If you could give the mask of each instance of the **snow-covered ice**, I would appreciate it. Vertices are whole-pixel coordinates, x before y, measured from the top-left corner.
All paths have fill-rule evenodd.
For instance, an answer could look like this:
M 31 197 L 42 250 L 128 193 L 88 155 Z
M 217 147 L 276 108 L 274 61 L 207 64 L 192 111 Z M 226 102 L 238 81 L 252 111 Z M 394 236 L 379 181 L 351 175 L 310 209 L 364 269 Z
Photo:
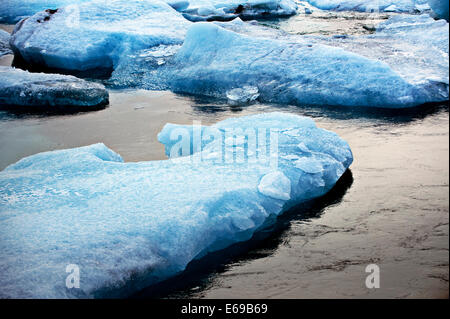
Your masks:
M 186 1 L 172 0 L 166 0 L 170 5 L 178 11 L 183 13 L 184 17 L 192 21 L 232 20 L 237 17 L 245 19 L 270 18 L 286 16 L 290 16 L 296 14 L 297 6 L 294 0 L 230 0 L 226 1 L 220 0 L 190 0 Z
M 32 15 L 40 11 L 47 9 L 56 9 L 64 6 L 82 3 L 92 0 L 4 0 L 0 2 L 0 23 L 15 23 L 24 18 Z
M 189 262 L 208 253 L 251 238 L 254 233 L 272 224 L 277 216 L 293 205 L 322 195 L 329 191 L 352 162 L 352 154 L 348 144 L 333 133 L 316 127 L 312 119 L 281 113 L 269 113 L 226 120 L 208 128 L 219 133 L 216 139 L 205 144 L 204 148 L 191 155 L 160 161 L 133 163 L 124 163 L 120 156 L 102 144 L 37 154 L 23 159 L 0 172 L 0 278 L 0 297 L 57 298 L 123 296 L 183 271 Z M 248 140 L 252 130 L 269 128 L 278 133 L 278 167 L 257 161 L 253 163 L 218 161 L 215 155 L 221 148 L 233 152 L 237 143 L 228 143 L 221 133 L 228 129 L 245 129 L 244 133 L 237 131 L 237 141 Z M 80 272 L 80 289 L 66 289 L 66 267 L 70 264 L 78 265 Z M 165 127 L 159 136 L 160 140 L 177 135 L 185 126 L 170 125 Z M 264 150 L 272 139 L 260 138 L 257 146 Z M 298 168 L 295 163 L 304 158 L 303 168 Z M 308 167 L 318 167 L 322 169 L 311 171 Z M 209 131 L 203 126 L 201 132 Z
M 6 54 L 11 54 L 12 52 L 9 45 L 10 35 L 9 33 L 5 31 L 0 29 L 0 57 Z
M 79 4 L 76 10 L 70 7 L 64 7 L 55 11 L 49 10 L 38 13 L 16 25 L 10 42 L 15 54 L 21 56 L 25 62 L 37 66 L 77 74 L 85 72 L 92 76 L 96 73 L 106 75 L 110 73 L 121 56 L 133 53 L 138 50 L 164 44 L 181 44 L 187 29 L 191 23 L 166 3 L 161 1 L 117 0 L 106 1 L 100 0 L 95 0 Z
M 96 83 L 91 83 L 81 79 L 71 76 L 53 74 L 33 73 L 9 67 L 0 66 L 0 105 L 11 107 L 25 107 L 31 111 L 62 111 L 74 108 L 81 110 L 88 110 L 94 107 L 102 106 L 108 103 L 108 93 L 103 85 Z

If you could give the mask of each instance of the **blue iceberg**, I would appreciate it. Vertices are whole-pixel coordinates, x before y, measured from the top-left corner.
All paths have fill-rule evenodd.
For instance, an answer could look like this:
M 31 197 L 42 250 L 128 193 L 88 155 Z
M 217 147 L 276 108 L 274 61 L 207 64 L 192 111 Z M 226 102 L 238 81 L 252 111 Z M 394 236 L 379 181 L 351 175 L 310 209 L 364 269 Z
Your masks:
M 64 6 L 77 4 L 93 0 L 6 0 L 0 2 L 0 23 L 15 23 L 22 19 L 32 15 L 40 11 L 47 9 L 56 9 Z
M 0 172 L 0 288 L 0 297 L 41 298 L 85 298 L 127 295 L 183 271 L 189 262 L 238 242 L 249 240 L 254 233 L 274 223 L 277 217 L 293 205 L 318 197 L 328 192 L 352 163 L 352 154 L 348 144 L 334 133 L 318 128 L 311 119 L 283 113 L 270 113 L 225 120 L 209 127 L 166 124 L 159 137 L 172 157 L 168 160 L 136 163 L 124 163 L 120 156 L 102 144 L 37 154 L 23 159 Z M 67 265 L 79 266 L 80 282 L 79 288 L 67 288 Z M 188 147 L 184 152 L 180 144 Z
M 314 43 L 315 37 L 310 40 L 302 37 L 281 39 L 257 38 L 230 31 L 210 23 L 197 23 L 190 27 L 183 45 L 173 57 L 162 66 L 145 75 L 144 83 L 152 85 L 159 82 L 165 82 L 169 88 L 177 92 L 225 98 L 230 90 L 254 87 L 258 89 L 258 100 L 262 102 L 303 105 L 359 106 L 397 108 L 416 106 L 428 102 L 446 100 L 449 96 L 436 95 L 434 91 L 430 93 L 426 84 L 410 82 L 381 60 L 371 59 L 336 47 Z
M 82 3 L 75 7 L 63 7 L 56 10 L 47 10 L 40 12 L 17 24 L 13 33 L 10 43 L 15 55 L 29 65 L 71 74 L 87 74 L 91 77 L 95 75 L 108 76 L 121 56 L 137 50 L 164 44 L 181 44 L 187 29 L 191 23 L 166 3 L 161 1 L 117 0 L 106 1 L 100 0 L 95 0 L 88 2 Z

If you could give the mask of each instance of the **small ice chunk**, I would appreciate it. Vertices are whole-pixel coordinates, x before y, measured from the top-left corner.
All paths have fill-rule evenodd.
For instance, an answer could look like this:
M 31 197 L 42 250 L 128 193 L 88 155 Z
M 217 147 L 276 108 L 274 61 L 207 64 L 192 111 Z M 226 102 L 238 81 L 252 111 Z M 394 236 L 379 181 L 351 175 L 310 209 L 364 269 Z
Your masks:
M 244 86 L 241 88 L 237 88 L 227 91 L 226 94 L 227 98 L 231 101 L 237 103 L 248 103 L 253 101 L 257 99 L 259 96 L 258 88 L 253 86 Z

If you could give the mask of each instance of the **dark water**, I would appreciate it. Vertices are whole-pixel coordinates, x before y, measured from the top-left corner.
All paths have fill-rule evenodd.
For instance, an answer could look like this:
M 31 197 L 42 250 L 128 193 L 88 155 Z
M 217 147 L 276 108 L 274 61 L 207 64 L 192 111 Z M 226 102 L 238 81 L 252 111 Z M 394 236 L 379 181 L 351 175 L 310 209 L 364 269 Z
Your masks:
M 165 159 L 163 148 L 156 140 L 157 132 L 168 122 L 191 124 L 194 119 L 208 125 L 229 117 L 275 111 L 288 112 L 312 117 L 320 127 L 336 132 L 350 144 L 355 158 L 350 170 L 330 196 L 310 206 L 300 207 L 286 215 L 270 236 L 211 257 L 209 264 L 193 267 L 188 275 L 159 287 L 142 292 L 137 297 L 251 298 L 372 297 L 448 297 L 449 163 L 449 120 L 448 105 L 426 106 L 412 110 L 395 111 L 346 108 L 316 108 L 254 104 L 240 107 L 163 92 L 137 91 L 111 91 L 111 105 L 104 110 L 70 115 L 41 116 L 7 112 L 0 112 L 0 169 L 23 157 L 43 151 L 74 147 L 102 142 L 123 156 L 126 161 Z M 379 264 L 381 271 L 381 289 L 370 290 L 365 287 L 365 267 L 372 263 Z

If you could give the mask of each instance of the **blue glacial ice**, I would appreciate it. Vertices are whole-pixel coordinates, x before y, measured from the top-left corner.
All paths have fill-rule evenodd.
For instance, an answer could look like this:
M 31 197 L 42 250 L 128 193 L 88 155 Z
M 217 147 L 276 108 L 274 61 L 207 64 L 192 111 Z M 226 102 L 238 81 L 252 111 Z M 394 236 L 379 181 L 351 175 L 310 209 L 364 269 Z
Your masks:
M 174 157 L 168 160 L 136 163 L 124 163 L 120 156 L 102 144 L 37 154 L 23 159 L 0 172 L 0 289 L 0 297 L 81 298 L 129 295 L 135 291 L 183 271 L 189 262 L 208 253 L 251 238 L 254 233 L 274 223 L 277 216 L 293 205 L 318 197 L 329 191 L 352 162 L 352 154 L 348 144 L 334 133 L 316 127 L 311 119 L 283 113 L 269 113 L 226 120 L 210 127 L 173 125 L 166 125 L 159 136 Z M 180 157 L 171 148 L 177 149 L 178 142 L 172 143 L 169 137 L 194 136 L 187 144 L 198 145 L 195 139 L 198 130 L 205 135 L 200 135 L 203 147 L 194 149 L 193 154 Z M 80 272 L 80 289 L 66 289 L 66 267 L 70 264 L 78 265 Z M 236 155 L 235 161 L 220 160 L 220 153 Z M 251 147 L 255 133 L 258 137 L 257 148 Z M 251 150 L 256 150 L 258 157 L 253 162 Z
M 86 81 L 72 76 L 53 74 L 33 73 L 9 67 L 0 66 L 0 107 L 25 107 L 30 111 L 66 111 L 74 109 L 79 110 L 87 110 L 106 105 L 109 99 L 108 92 L 103 85 Z
M 290 16 L 296 14 L 297 6 L 294 0 L 230 0 L 226 1 L 222 0 L 190 0 L 186 1 L 172 0 L 166 0 L 170 5 L 178 11 L 183 13 L 184 17 L 191 21 L 208 21 L 217 20 L 222 21 L 227 20 L 231 20 L 237 17 L 245 19 L 270 18 L 286 16 Z
M 9 33 L 5 31 L 0 29 L 0 57 L 7 54 L 11 54 L 12 52 L 9 45 L 10 35 Z
M 10 42 L 16 56 L 20 56 L 26 63 L 35 66 L 76 74 L 86 72 L 91 76 L 97 74 L 109 75 L 120 57 L 130 52 L 163 44 L 178 44 L 182 43 L 187 29 L 191 23 L 166 3 L 161 1 L 117 0 L 106 1 L 100 0 L 94 0 L 89 2 L 82 3 L 75 8 L 71 7 L 64 7 L 57 10 L 47 10 L 38 13 L 16 25 Z
M 435 20 L 427 14 L 417 15 L 402 14 L 394 16 L 378 25 L 374 34 L 363 36 L 329 37 L 320 36 L 306 37 L 302 41 L 338 47 L 350 52 L 357 53 L 370 59 L 382 61 L 408 82 L 415 86 L 424 88 L 428 95 L 427 102 L 439 102 L 448 100 L 449 94 L 449 24 L 444 20 Z
M 428 2 L 431 8 L 436 14 L 439 18 L 446 19 L 448 22 L 449 20 L 449 2 L 444 0 L 428 0 Z
M 15 23 L 24 18 L 32 15 L 40 11 L 47 9 L 56 9 L 64 6 L 86 2 L 92 0 L 5 0 L 0 2 L 0 23 Z
M 289 37 L 282 39 L 257 38 L 233 32 L 210 23 L 195 23 L 189 30 L 183 45 L 172 58 L 168 59 L 161 67 L 146 73 L 143 82 L 152 86 L 159 82 L 165 82 L 166 86 L 176 92 L 217 97 L 226 99 L 230 90 L 252 87 L 258 88 L 258 100 L 263 102 L 288 104 L 385 107 L 403 108 L 448 99 L 448 90 L 429 90 L 429 82 L 410 83 L 407 78 L 403 77 L 382 60 L 372 59 L 335 47 L 314 42 L 315 38 Z
M 423 11 L 424 9 L 429 7 L 426 0 L 375 0 L 377 1 L 369 0 L 306 0 L 312 5 L 323 10 L 353 11 L 370 12 L 406 12 Z

